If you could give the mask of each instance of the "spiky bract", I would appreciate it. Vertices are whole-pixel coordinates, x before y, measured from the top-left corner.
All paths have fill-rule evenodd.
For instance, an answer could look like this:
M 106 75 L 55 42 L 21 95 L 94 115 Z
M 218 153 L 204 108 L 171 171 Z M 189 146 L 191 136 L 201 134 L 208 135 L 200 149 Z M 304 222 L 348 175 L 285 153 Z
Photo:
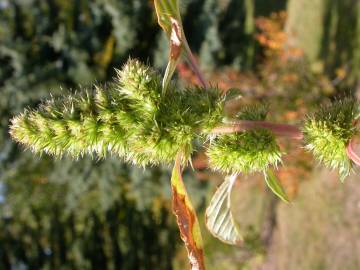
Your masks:
M 210 166 L 227 174 L 240 173 L 264 172 L 269 166 L 276 166 L 281 160 L 281 152 L 273 134 L 268 130 L 260 128 L 232 134 L 219 136 L 211 142 L 207 152 L 210 162 Z M 238 120 L 265 120 L 268 110 L 268 106 L 261 104 L 257 104 L 250 106 L 245 106 L 236 116 Z
M 38 153 L 44 152 L 57 156 L 68 154 L 76 158 L 86 154 L 102 157 L 109 153 L 119 155 L 127 160 L 140 165 L 166 163 L 173 161 L 178 151 L 185 151 L 187 159 L 192 151 L 192 142 L 195 136 L 203 131 L 213 128 L 222 118 L 223 98 L 218 89 L 211 89 L 207 91 L 198 88 L 188 89 L 180 91 L 171 85 L 167 95 L 162 96 L 161 81 L 157 73 L 153 70 L 137 61 L 130 60 L 118 74 L 113 83 L 105 89 L 98 87 L 65 97 L 50 100 L 45 102 L 36 110 L 27 110 L 22 114 L 14 118 L 11 125 L 11 134 L 14 139 Z
M 331 169 L 338 169 L 343 179 L 349 174 L 351 169 L 351 162 L 346 153 L 346 147 L 352 136 L 356 133 L 356 129 L 354 123 L 358 106 L 357 102 L 350 98 L 336 101 L 332 104 L 323 107 L 317 112 L 306 119 L 303 129 L 306 146 L 307 149 L 312 152 L 315 158 Z

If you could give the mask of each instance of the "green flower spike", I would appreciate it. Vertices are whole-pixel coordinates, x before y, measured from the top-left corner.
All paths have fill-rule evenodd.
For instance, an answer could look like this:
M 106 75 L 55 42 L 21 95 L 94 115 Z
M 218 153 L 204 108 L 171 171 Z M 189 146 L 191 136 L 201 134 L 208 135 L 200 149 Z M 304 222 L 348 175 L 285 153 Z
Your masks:
M 27 110 L 22 114 L 12 119 L 10 133 L 14 139 L 37 153 L 44 152 L 59 157 L 65 154 L 77 158 L 87 154 L 104 158 L 108 153 L 122 157 L 129 162 L 141 165 L 165 163 L 172 163 L 180 149 L 185 149 L 184 162 L 188 160 L 192 151 L 192 142 L 196 136 L 213 128 L 221 121 L 223 110 L 223 102 L 224 98 L 218 90 L 213 88 L 206 91 L 200 88 L 195 88 L 180 90 L 170 85 L 166 95 L 162 94 L 161 78 L 154 70 L 135 60 L 129 60 L 122 70 L 117 71 L 117 77 L 106 88 L 96 87 L 63 97 L 53 98 L 43 103 L 35 110 Z
M 268 130 L 259 128 L 240 133 L 218 136 L 211 144 L 207 152 L 210 162 L 211 167 L 224 173 L 228 174 L 232 174 L 262 172 L 267 170 L 269 166 L 277 166 L 281 161 L 281 152 L 276 142 L 274 135 Z
M 345 99 L 336 101 L 332 104 L 323 107 L 316 113 L 308 117 L 303 127 L 304 139 L 308 150 L 312 152 L 316 159 L 329 168 L 338 170 L 342 182 L 349 175 L 352 167 L 352 163 L 347 154 L 346 149 L 348 144 L 352 137 L 356 134 L 357 130 L 354 124 L 356 119 L 356 114 L 358 106 L 357 102 L 349 97 Z
M 281 151 L 272 132 L 266 129 L 260 128 L 256 128 L 247 131 L 223 135 L 219 135 L 214 139 L 211 142 L 207 152 L 209 158 L 210 166 L 215 169 L 227 174 L 232 174 L 261 172 L 265 172 L 271 166 L 277 166 L 281 161 Z M 261 105 L 255 105 L 253 106 L 245 107 L 236 116 L 237 120 L 256 120 L 261 121 L 265 119 L 267 114 L 268 109 L 267 106 Z

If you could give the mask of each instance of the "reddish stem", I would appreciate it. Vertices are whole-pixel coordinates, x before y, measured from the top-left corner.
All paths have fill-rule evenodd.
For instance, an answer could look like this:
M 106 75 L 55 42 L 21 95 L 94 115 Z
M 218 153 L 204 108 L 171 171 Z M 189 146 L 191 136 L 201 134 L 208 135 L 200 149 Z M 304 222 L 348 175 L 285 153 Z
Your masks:
M 356 148 L 355 140 L 353 137 L 349 142 L 346 148 L 346 152 L 348 157 L 358 166 L 360 166 L 360 159 L 359 155 L 355 152 L 355 146 Z
M 208 83 L 207 83 L 203 74 L 200 69 L 194 56 L 187 42 L 184 43 L 187 58 L 188 62 L 191 67 L 193 71 L 197 77 L 201 85 L 206 89 L 208 88 Z
M 256 128 L 263 128 L 271 130 L 274 134 L 280 136 L 298 140 L 303 140 L 303 134 L 299 128 L 293 125 L 279 124 L 263 121 L 257 121 L 241 120 L 230 124 L 226 124 L 222 126 L 217 127 L 212 130 L 212 133 L 217 134 L 224 134 L 233 133 L 237 132 L 244 131 Z

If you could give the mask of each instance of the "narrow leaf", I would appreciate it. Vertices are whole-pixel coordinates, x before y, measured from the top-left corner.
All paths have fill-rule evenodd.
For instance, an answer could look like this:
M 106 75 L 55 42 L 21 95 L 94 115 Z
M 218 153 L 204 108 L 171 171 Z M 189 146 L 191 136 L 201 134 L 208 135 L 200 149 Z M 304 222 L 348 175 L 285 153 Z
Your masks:
M 272 191 L 275 194 L 282 200 L 287 203 L 289 203 L 289 199 L 282 186 L 280 185 L 278 180 L 274 173 L 270 170 L 268 170 L 266 174 L 265 172 L 265 180 L 267 185 Z
M 167 67 L 164 75 L 162 89 L 163 87 L 163 93 L 165 93 L 170 82 L 177 65 L 180 59 L 182 48 L 182 30 L 179 21 L 173 18 L 170 18 L 171 24 L 170 46 L 170 53 Z
M 241 243 L 243 239 L 238 230 L 235 220 L 232 215 L 230 205 L 231 193 L 232 187 L 236 179 L 237 175 L 234 175 L 230 177 L 226 177 L 224 182 L 220 186 L 217 190 L 212 198 L 209 206 L 206 211 L 206 225 L 209 230 L 215 237 L 224 242 L 230 244 L 237 245 Z
M 155 8 L 159 24 L 167 35 L 170 43 L 170 52 L 169 59 L 167 67 L 163 81 L 163 93 L 165 93 L 176 67 L 182 53 L 185 55 L 191 67 L 195 73 L 199 80 L 201 84 L 204 88 L 208 88 L 208 85 L 204 77 L 199 68 L 195 58 L 192 53 L 186 39 L 183 28 L 181 18 L 178 0 L 154 0 Z
M 172 30 L 172 25 L 171 18 L 176 20 L 177 21 L 181 24 L 181 20 L 179 8 L 179 1 L 177 0 L 154 0 L 155 8 L 158 20 L 159 25 L 160 25 L 168 36 L 170 38 Z
M 204 258 L 203 243 L 199 224 L 196 213 L 185 188 L 182 177 L 181 172 L 181 161 L 182 155 L 179 153 L 176 159 L 174 167 L 172 173 L 171 183 L 173 195 L 173 211 L 177 219 L 177 223 L 180 231 L 181 238 L 185 244 L 188 254 L 188 256 L 192 270 L 205 270 Z
M 155 8 L 159 24 L 167 35 L 169 39 L 170 54 L 169 55 L 168 64 L 164 76 L 162 84 L 163 92 L 165 94 L 180 58 L 182 50 L 184 38 L 182 25 L 180 13 L 179 8 L 179 0 L 154 0 Z

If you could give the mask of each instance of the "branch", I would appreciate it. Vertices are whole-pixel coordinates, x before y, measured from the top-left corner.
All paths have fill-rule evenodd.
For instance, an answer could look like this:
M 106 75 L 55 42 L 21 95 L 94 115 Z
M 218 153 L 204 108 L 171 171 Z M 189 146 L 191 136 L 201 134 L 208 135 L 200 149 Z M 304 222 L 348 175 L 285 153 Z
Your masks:
M 263 121 L 258 121 L 240 120 L 235 122 L 217 127 L 212 130 L 211 133 L 216 134 L 227 134 L 239 132 L 248 130 L 256 128 L 263 128 L 271 130 L 275 135 L 289 138 L 298 140 L 302 140 L 304 136 L 302 132 L 298 127 L 293 125 L 279 124 Z

